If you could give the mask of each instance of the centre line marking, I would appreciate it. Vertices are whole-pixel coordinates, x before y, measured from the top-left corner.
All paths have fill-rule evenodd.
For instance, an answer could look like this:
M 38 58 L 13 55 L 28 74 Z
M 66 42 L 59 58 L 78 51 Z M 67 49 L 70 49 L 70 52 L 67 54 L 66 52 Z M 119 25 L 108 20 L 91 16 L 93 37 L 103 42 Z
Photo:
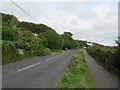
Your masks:
M 56 57 L 61 56 L 59 55 L 56 56 L 45 60 L 48 61 Z
M 19 72 L 32 67 L 37 65 L 41 63 L 39 61 L 38 63 L 31 65 L 22 69 L 18 70 L 18 72 Z
M 27 67 L 21 69 L 16 72 L 18 72 L 22 71 L 35 66 L 40 64 L 42 62 L 38 62 L 38 63 L 31 65 Z M 56 57 L 61 56 L 59 55 L 56 56 L 45 60 L 46 61 L 48 61 Z

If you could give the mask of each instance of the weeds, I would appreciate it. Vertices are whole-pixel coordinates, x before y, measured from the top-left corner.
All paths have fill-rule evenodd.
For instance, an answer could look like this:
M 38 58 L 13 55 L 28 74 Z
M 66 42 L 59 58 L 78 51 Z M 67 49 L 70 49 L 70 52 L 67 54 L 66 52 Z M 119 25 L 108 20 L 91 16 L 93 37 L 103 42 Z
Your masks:
M 88 69 L 87 65 L 85 61 L 84 56 L 82 52 L 83 51 L 79 51 L 75 56 L 74 55 L 69 65 L 69 68 L 68 69 L 60 79 L 57 84 L 57 87 L 60 88 L 95 88 L 95 87 L 92 81 L 91 75 Z

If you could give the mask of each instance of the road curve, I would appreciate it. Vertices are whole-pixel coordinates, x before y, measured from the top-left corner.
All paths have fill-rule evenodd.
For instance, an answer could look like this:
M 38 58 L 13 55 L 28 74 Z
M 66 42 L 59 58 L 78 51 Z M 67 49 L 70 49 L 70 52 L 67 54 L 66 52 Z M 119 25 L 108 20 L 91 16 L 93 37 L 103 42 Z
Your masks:
M 61 75 L 66 69 L 70 60 L 72 57 L 78 50 L 70 50 L 72 51 L 61 52 L 63 53 L 58 53 L 46 56 L 31 58 L 30 58 L 27 60 L 23 60 L 18 62 L 5 65 L 2 68 L 3 75 L 2 82 L 3 82 L 2 84 L 3 88 L 54 88 L 56 84 L 57 81 Z
M 95 59 L 93 58 L 89 55 L 88 54 L 86 50 L 83 51 L 83 52 L 87 63 L 90 70 L 93 78 L 93 82 L 95 83 L 97 89 L 98 88 L 118 88 L 119 84 L 118 86 L 119 82 L 118 84 L 118 78 L 108 71 L 103 68 L 102 66 L 95 62 L 97 61 L 93 60 Z

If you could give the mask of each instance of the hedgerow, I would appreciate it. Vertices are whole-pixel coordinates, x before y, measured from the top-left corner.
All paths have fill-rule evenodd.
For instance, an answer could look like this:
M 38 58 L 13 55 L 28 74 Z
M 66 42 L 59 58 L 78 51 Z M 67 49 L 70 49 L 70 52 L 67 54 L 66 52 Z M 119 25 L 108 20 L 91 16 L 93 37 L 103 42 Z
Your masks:
M 117 49 L 114 47 L 108 47 L 99 45 L 95 45 L 93 46 L 89 46 L 87 50 L 90 55 L 96 59 L 94 60 L 96 60 L 102 64 L 106 69 L 116 74 L 117 75 L 118 75 L 119 67 L 120 66 L 119 59 L 118 60 L 119 55 L 117 53 L 116 55 Z

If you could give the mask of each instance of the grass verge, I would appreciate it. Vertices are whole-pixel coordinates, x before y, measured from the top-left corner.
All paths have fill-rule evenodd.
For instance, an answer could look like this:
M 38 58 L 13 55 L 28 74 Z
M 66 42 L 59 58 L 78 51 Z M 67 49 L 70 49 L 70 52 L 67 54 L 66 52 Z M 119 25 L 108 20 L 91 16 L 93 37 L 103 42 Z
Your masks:
M 53 53 L 59 53 L 65 51 L 61 49 L 58 50 L 52 50 Z
M 57 84 L 57 88 L 95 88 L 95 86 L 92 81 L 92 78 L 86 63 L 84 57 L 83 53 L 81 52 L 83 51 L 79 51 L 76 55 L 74 55 L 69 65 L 69 68 L 68 69 L 63 75 L 60 79 Z

